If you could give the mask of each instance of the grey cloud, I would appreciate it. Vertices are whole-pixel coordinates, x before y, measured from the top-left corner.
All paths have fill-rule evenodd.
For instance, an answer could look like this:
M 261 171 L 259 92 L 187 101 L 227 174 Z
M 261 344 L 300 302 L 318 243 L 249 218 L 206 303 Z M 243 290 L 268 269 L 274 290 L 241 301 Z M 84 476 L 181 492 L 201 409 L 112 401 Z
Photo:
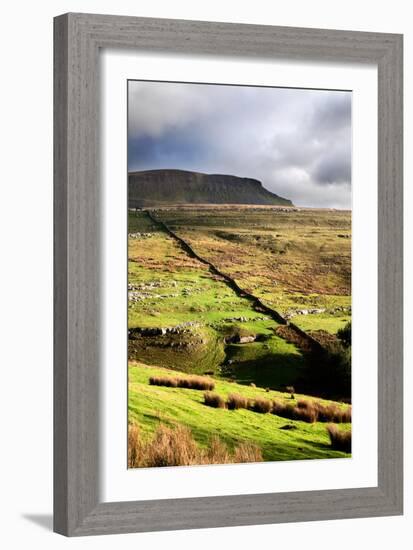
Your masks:
M 312 175 L 317 182 L 330 184 L 333 183 L 347 183 L 351 181 L 351 161 L 348 155 L 340 151 L 322 158 L 313 171 Z
M 351 94 L 346 92 L 227 86 L 138 82 L 130 83 L 129 108 L 129 169 L 173 168 L 226 173 L 260 179 L 269 190 L 292 199 L 295 204 L 311 206 L 351 207 Z
M 351 123 L 351 97 L 350 93 L 338 92 L 323 92 L 327 95 L 318 103 L 317 107 L 313 112 L 313 116 L 311 122 L 311 129 L 319 133 L 331 131 L 336 132 L 344 128 L 348 128 Z

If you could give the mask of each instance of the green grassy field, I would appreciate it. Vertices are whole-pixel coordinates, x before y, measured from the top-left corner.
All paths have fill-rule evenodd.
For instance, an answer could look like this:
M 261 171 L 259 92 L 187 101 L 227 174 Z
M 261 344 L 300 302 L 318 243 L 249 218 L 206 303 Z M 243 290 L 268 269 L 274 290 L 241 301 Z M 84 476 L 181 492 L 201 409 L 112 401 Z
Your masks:
M 232 448 L 243 440 L 260 445 L 265 460 L 285 460 L 350 456 L 331 448 L 324 423 L 311 424 L 283 419 L 271 414 L 262 415 L 246 410 L 232 411 L 208 408 L 202 403 L 203 391 L 149 386 L 148 376 L 165 370 L 210 375 L 216 381 L 218 393 L 224 395 L 234 392 L 253 397 L 257 396 L 286 398 L 285 387 L 293 385 L 299 391 L 301 384 L 311 379 L 312 364 L 303 350 L 276 333 L 281 325 L 274 318 L 260 310 L 241 292 L 234 290 L 225 278 L 212 271 L 206 264 L 190 254 L 144 211 L 129 212 L 128 267 L 129 297 L 128 301 L 129 411 L 129 422 L 139 424 L 143 437 L 150 437 L 159 423 L 181 424 L 190 428 L 198 444 L 205 447 L 212 435 L 217 434 Z M 262 302 L 287 317 L 305 332 L 324 331 L 333 337 L 351 318 L 351 218 L 349 212 L 307 210 L 284 212 L 278 209 L 202 208 L 195 208 L 157 210 L 153 215 L 186 241 L 201 257 L 215 265 L 221 273 L 234 279 L 240 288 L 260 298 Z M 280 429 L 291 423 L 294 429 Z
M 300 421 L 288 420 L 272 414 L 261 414 L 246 410 L 231 410 L 209 408 L 203 404 L 203 391 L 153 386 L 149 385 L 149 376 L 171 374 L 175 372 L 138 363 L 129 363 L 129 422 L 136 422 L 141 426 L 144 437 L 150 438 L 160 423 L 171 425 L 178 423 L 189 427 L 200 446 L 206 446 L 212 435 L 218 435 L 231 448 L 240 442 L 248 442 L 256 444 L 261 447 L 264 459 L 270 461 L 315 458 L 336 458 L 349 456 L 342 452 L 331 450 L 325 424 L 320 422 L 310 424 Z M 231 393 L 237 393 L 250 398 L 263 397 L 267 399 L 277 399 L 295 403 L 288 394 L 250 387 L 220 380 L 216 382 L 216 392 L 224 397 Z M 343 424 L 342 429 L 348 429 L 349 425 Z M 285 429 L 286 424 L 294 427 L 291 429 Z M 297 399 L 303 396 L 296 395 Z
M 184 323 L 196 323 L 189 331 L 165 338 L 146 338 L 130 342 L 129 349 L 130 358 L 189 372 L 200 373 L 213 370 L 215 375 L 264 386 L 278 387 L 294 383 L 302 367 L 302 356 L 295 346 L 286 342 L 274 333 L 279 323 L 253 310 L 249 301 L 239 296 L 220 278 L 210 273 L 205 265 L 187 255 L 172 238 L 149 222 L 146 213 L 130 216 L 129 233 L 138 231 L 151 234 L 140 239 L 129 239 L 128 283 L 139 290 L 131 290 L 128 308 L 128 325 L 130 330 L 136 327 L 174 327 Z M 225 335 L 232 330 L 240 330 L 256 336 L 261 340 L 248 344 L 224 346 Z M 138 293 L 138 301 L 131 301 L 134 292 Z
M 303 315 L 295 316 L 293 320 L 295 324 L 305 331 L 323 330 L 331 334 L 336 334 L 338 330 L 342 329 L 350 320 L 350 315 L 341 313 L 335 315 L 331 314 L 321 314 Z

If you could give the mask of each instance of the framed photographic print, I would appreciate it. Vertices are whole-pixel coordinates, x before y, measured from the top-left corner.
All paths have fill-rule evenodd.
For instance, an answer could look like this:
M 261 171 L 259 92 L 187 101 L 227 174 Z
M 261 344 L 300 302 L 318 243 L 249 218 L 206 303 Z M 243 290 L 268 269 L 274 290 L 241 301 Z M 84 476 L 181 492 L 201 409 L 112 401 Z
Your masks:
M 68 14 L 55 18 L 55 530 L 68 536 L 239 525 L 402 514 L 402 39 L 399 35 L 80 14 Z

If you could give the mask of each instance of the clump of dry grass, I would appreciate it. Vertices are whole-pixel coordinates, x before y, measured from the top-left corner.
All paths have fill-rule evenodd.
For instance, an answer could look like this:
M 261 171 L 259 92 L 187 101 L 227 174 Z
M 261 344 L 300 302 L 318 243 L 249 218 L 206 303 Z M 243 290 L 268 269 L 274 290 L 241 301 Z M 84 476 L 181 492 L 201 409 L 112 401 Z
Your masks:
M 281 401 L 273 401 L 272 406 L 272 414 L 274 414 L 281 417 L 289 419 L 294 419 L 294 412 L 295 408 L 293 404 L 280 402 Z
M 145 467 L 156 467 L 231 463 L 250 462 L 259 462 L 263 460 L 260 448 L 248 443 L 240 443 L 232 453 L 222 440 L 216 436 L 212 438 L 207 449 L 201 449 L 195 441 L 190 430 L 182 425 L 170 427 L 160 424 L 151 441 L 142 442 L 138 425 L 129 425 L 128 434 L 128 468 Z
M 162 424 L 160 424 L 152 440 L 146 444 L 142 442 L 139 433 L 139 429 L 135 426 L 129 427 L 128 451 L 129 461 L 129 467 L 159 467 L 197 464 L 199 450 L 195 442 L 189 429 L 183 426 L 177 426 L 173 429 Z
M 177 387 L 178 385 L 177 379 L 172 377 L 160 376 L 151 376 L 149 379 L 149 384 L 152 385 L 170 387 Z
M 142 453 L 140 436 L 139 431 L 139 427 L 135 424 L 129 424 L 128 427 L 128 468 L 134 468 L 139 467 L 139 463 L 140 459 Z
M 249 402 L 249 409 L 255 412 L 260 413 L 269 413 L 272 409 L 272 402 L 266 399 L 262 398 L 257 398 Z
M 293 404 L 288 403 L 284 403 L 279 401 L 274 401 L 272 405 L 272 413 L 278 416 L 289 419 L 294 420 L 300 420 L 309 423 L 314 423 L 317 419 L 317 413 L 312 403 L 308 401 L 300 400 L 295 407 Z
M 199 376 L 181 377 L 159 376 L 151 376 L 149 379 L 149 384 L 153 385 L 169 387 L 174 387 L 199 390 L 207 390 L 212 391 L 215 387 L 215 383 L 211 379 Z
M 219 395 L 215 393 L 210 392 L 206 392 L 204 395 L 204 404 L 211 407 L 216 408 L 225 408 L 226 404 L 224 398 Z
M 351 423 L 352 421 L 352 409 L 351 405 L 345 409 L 341 409 L 341 422 L 344 423 Z
M 317 410 L 318 420 L 321 422 L 348 423 L 350 423 L 352 419 L 352 410 L 351 406 L 346 407 L 345 409 L 333 404 L 325 405 L 321 403 L 317 402 L 315 405 Z
M 303 400 L 299 400 L 293 410 L 294 419 L 303 421 L 309 423 L 313 423 L 317 421 L 318 417 L 317 409 L 312 401 Z
M 273 401 L 272 413 L 278 416 L 294 420 L 301 420 L 309 423 L 320 422 L 331 422 L 342 423 L 351 422 L 351 407 L 341 408 L 338 405 L 330 404 L 325 405 L 317 401 L 301 399 L 297 401 L 296 406 L 278 401 Z
M 237 394 L 229 394 L 227 400 L 227 408 L 230 410 L 243 409 L 247 409 L 249 404 L 249 400 L 245 397 L 241 395 Z
M 191 376 L 193 377 L 182 378 L 178 379 L 178 387 L 190 389 L 201 390 L 205 390 L 212 391 L 215 387 L 215 383 L 211 379 L 198 376 Z
M 235 448 L 232 462 L 237 463 L 245 463 L 262 462 L 263 460 L 261 449 L 256 445 L 248 443 L 242 443 Z
M 210 441 L 208 448 L 204 453 L 202 459 L 204 464 L 222 464 L 237 463 L 262 462 L 263 460 L 261 449 L 257 446 L 250 443 L 242 443 L 235 447 L 234 452 L 231 453 L 225 443 L 217 436 L 213 436 Z
M 331 446 L 333 449 L 341 451 L 348 453 L 351 453 L 351 443 L 352 437 L 351 430 L 345 430 L 338 428 L 338 426 L 334 424 L 327 424 L 326 428 L 330 438 Z
M 232 458 L 227 447 L 218 436 L 213 436 L 210 441 L 208 448 L 204 452 L 202 459 L 202 464 L 226 464 L 232 462 L 231 458 Z

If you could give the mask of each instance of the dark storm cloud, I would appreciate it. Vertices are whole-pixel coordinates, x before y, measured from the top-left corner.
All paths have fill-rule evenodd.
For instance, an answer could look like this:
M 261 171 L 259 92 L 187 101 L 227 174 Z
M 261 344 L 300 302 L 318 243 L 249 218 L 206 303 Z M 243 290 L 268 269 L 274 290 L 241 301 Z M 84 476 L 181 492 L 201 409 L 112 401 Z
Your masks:
M 349 126 L 351 118 L 351 107 L 350 94 L 343 92 L 328 92 L 324 91 L 319 93 L 325 94 L 324 100 L 320 101 L 318 108 L 314 110 L 311 122 L 311 126 L 316 132 L 335 131 Z
M 315 206 L 351 207 L 351 94 L 347 92 L 284 89 L 141 82 L 131 82 L 129 90 L 129 170 L 164 168 L 178 168 L 213 173 L 224 173 L 259 179 L 267 189 L 291 199 L 296 205 Z
M 312 174 L 315 180 L 321 183 L 325 183 L 329 184 L 334 183 L 345 183 L 350 182 L 351 176 L 351 164 L 345 151 L 336 152 L 332 152 L 327 158 L 322 158 L 313 171 Z
M 132 138 L 129 141 L 129 151 L 130 149 L 129 162 L 130 166 L 135 170 L 141 170 L 148 169 L 149 166 L 153 169 L 169 167 L 176 167 L 181 164 L 187 166 L 191 163 L 203 162 L 204 158 L 202 149 L 190 132 L 183 133 L 167 132 L 161 139 L 147 136 Z

